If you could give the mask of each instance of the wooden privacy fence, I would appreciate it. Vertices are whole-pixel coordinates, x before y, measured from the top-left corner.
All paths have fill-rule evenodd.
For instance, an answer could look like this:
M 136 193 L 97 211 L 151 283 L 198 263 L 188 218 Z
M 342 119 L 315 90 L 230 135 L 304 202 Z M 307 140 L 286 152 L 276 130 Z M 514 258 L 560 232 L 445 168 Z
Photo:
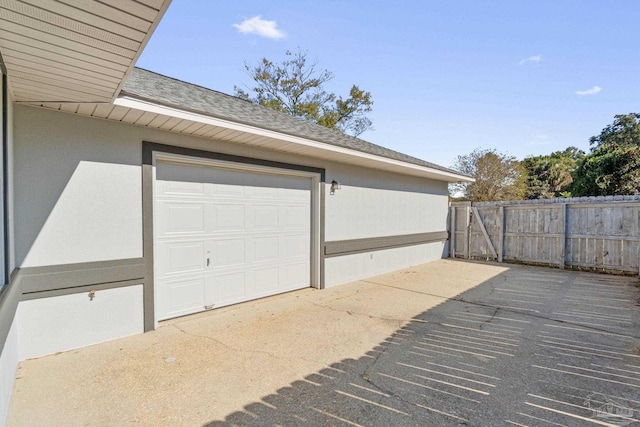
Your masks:
M 494 259 L 500 262 L 507 261 L 553 265 L 560 267 L 578 267 L 625 273 L 629 272 L 640 273 L 640 196 L 609 196 L 605 197 L 594 197 L 504 202 L 483 202 L 479 203 L 461 202 L 452 203 L 450 209 L 450 256 L 471 259 Z

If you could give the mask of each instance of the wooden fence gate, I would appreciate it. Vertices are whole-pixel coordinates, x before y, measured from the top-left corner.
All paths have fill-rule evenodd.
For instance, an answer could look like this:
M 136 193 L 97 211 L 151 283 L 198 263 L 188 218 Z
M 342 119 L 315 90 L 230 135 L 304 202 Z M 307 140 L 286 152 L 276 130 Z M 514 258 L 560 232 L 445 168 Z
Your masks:
M 484 202 L 480 203 L 460 202 L 452 203 L 450 209 L 450 256 L 471 259 L 493 259 L 500 262 L 505 261 L 552 265 L 560 267 L 580 267 L 615 272 L 640 273 L 640 196 L 608 196 L 596 197 L 504 202 Z

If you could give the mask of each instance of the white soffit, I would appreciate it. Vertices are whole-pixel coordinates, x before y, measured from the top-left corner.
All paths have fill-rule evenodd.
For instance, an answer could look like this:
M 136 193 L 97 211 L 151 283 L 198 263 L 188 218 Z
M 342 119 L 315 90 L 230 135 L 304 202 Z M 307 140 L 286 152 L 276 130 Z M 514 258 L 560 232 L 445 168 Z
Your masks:
M 230 141 L 242 144 L 292 153 L 329 160 L 420 176 L 447 182 L 473 182 L 471 178 L 436 169 L 362 152 L 309 139 L 222 119 L 182 110 L 129 97 L 119 97 L 114 102 L 115 106 L 125 107 L 135 111 L 143 112 L 137 120 L 139 125 L 162 128 L 172 120 L 182 120 L 175 124 L 171 130 L 198 136 Z
M 0 50 L 7 72 L 13 102 L 111 102 L 117 95 L 152 33 L 172 0 L 0 0 Z
M 101 103 L 27 103 L 32 106 L 124 123 L 199 137 L 290 153 L 409 175 L 418 176 L 446 182 L 473 182 L 472 178 L 436 169 L 362 152 L 355 150 L 231 121 L 200 114 L 129 97 L 118 97 L 113 104 Z

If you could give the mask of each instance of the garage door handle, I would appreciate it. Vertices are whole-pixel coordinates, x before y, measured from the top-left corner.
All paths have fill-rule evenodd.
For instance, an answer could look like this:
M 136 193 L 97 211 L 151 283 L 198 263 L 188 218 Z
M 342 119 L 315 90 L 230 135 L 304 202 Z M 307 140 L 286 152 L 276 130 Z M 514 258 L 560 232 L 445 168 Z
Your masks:
M 206 263 L 207 268 L 210 264 L 210 258 L 207 258 Z

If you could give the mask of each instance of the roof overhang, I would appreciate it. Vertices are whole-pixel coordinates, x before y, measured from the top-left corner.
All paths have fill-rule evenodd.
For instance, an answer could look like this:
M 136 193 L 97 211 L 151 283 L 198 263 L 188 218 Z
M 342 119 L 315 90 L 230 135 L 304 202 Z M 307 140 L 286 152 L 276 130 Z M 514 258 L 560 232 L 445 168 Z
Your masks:
M 34 106 L 140 126 L 210 139 L 283 152 L 403 174 L 417 176 L 445 182 L 473 182 L 473 178 L 436 169 L 358 151 L 317 141 L 310 139 L 210 116 L 128 96 L 118 97 L 112 104 L 62 103 L 28 103 Z
M 117 98 L 114 102 L 115 105 L 157 115 L 155 119 L 158 117 L 179 119 L 190 125 L 184 129 L 199 127 L 194 133 L 219 139 L 223 137 L 229 141 L 269 149 L 328 160 L 384 170 L 411 175 L 415 175 L 446 182 L 473 182 L 472 178 L 423 166 L 358 151 L 271 130 L 188 111 L 127 96 Z
M 172 0 L 123 0 L 108 2 L 101 2 L 90 0 L 1 0 L 0 5 L 0 52 L 8 77 L 10 94 L 14 102 L 112 102 L 119 93 L 125 80 Z

